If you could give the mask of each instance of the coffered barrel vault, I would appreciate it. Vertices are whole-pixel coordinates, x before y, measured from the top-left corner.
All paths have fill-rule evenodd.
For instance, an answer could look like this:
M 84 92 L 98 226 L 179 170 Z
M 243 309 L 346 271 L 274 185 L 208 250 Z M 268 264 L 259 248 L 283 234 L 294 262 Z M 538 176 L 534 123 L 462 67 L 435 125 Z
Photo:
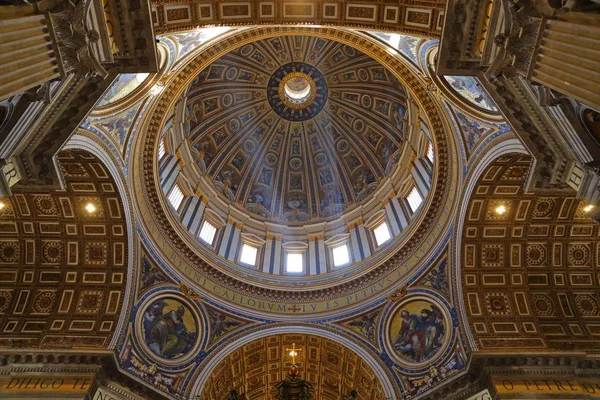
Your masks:
M 10 202 L 0 210 L 0 274 L 2 278 L 0 284 L 0 343 L 5 346 L 63 349 L 80 348 L 104 349 L 109 346 L 122 310 L 126 284 L 128 252 L 127 243 L 127 229 L 122 201 L 115 182 L 104 165 L 94 156 L 82 150 L 61 151 L 58 159 L 61 173 L 64 178 L 64 189 L 47 193 L 15 192 Z
M 485 351 L 497 351 L 510 349 L 571 350 L 597 352 L 599 344 L 597 338 L 600 333 L 600 299 L 598 289 L 599 246 L 598 227 L 585 213 L 584 203 L 563 192 L 526 193 L 524 189 L 531 170 L 531 156 L 507 155 L 497 159 L 483 172 L 473 191 L 465 218 L 462 240 L 461 280 L 469 325 L 479 348 Z M 507 210 L 499 215 L 497 207 L 503 207 Z
M 377 376 L 365 362 L 355 353 L 332 340 L 305 334 L 281 334 L 255 340 L 233 351 L 216 366 L 208 379 L 200 396 L 200 400 L 227 399 L 231 388 L 236 389 L 251 399 L 271 399 L 268 388 L 285 378 L 291 359 L 285 350 L 293 345 L 300 347 L 298 363 L 305 372 L 305 379 L 312 384 L 315 398 L 337 400 L 349 395 L 353 389 L 358 393 L 357 399 L 373 400 L 385 398 L 384 393 Z

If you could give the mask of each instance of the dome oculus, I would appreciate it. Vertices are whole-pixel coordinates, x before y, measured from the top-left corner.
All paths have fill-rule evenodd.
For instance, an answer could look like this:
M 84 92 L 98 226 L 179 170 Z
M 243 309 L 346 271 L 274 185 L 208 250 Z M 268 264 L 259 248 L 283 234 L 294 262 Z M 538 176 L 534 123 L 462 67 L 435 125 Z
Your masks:
M 305 108 L 314 99 L 315 85 L 313 80 L 307 75 L 300 72 L 295 72 L 287 75 L 280 83 L 280 98 L 287 100 L 292 105 L 297 107 L 290 107 L 292 108 Z
M 301 62 L 291 62 L 280 67 L 275 70 L 270 79 L 267 86 L 267 94 L 270 106 L 279 116 L 288 121 L 299 122 L 308 120 L 313 118 L 319 114 L 327 101 L 328 91 L 326 80 L 322 73 L 312 65 Z

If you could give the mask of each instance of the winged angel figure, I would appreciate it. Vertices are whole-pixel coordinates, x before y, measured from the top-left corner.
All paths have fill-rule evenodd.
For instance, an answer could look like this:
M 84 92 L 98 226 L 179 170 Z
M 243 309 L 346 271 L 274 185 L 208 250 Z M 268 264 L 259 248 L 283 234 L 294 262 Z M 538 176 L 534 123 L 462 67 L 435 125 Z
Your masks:
M 105 78 L 108 74 L 94 55 L 92 44 L 100 39 L 100 37 L 97 31 L 86 28 L 86 16 L 89 4 L 86 0 L 81 0 L 75 3 L 71 0 L 61 3 L 63 4 L 59 12 L 50 12 L 51 21 L 60 58 L 64 69 L 64 73 L 72 71 L 81 76 L 88 77 L 100 77 Z
M 228 332 L 232 328 L 238 325 L 239 323 L 235 321 L 227 320 L 226 315 L 219 313 L 209 309 L 209 314 L 211 325 L 211 329 L 213 333 L 213 337 L 217 338 Z
M 369 339 L 373 341 L 375 340 L 376 328 L 377 328 L 376 324 L 376 320 L 380 312 L 377 311 L 372 313 L 363 315 L 360 319 L 352 321 L 347 324 L 350 326 L 356 328 L 365 336 Z

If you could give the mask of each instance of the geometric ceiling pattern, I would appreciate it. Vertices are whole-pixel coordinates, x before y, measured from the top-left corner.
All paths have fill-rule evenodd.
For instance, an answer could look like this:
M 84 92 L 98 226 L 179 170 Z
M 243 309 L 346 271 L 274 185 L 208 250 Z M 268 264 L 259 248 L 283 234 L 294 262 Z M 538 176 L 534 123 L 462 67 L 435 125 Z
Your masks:
M 106 101 L 117 101 L 99 109 L 86 128 L 110 144 L 112 152 L 125 153 L 128 177 L 136 166 L 138 136 L 150 120 L 145 109 L 155 109 L 157 93 L 169 93 L 170 103 L 158 112 L 167 118 L 175 117 L 172 126 L 184 129 L 164 136 L 167 154 L 187 157 L 184 165 L 197 174 L 181 175 L 187 194 L 205 183 L 221 198 L 211 197 L 209 202 L 225 201 L 229 206 L 242 208 L 258 220 L 273 219 L 297 226 L 319 219 L 332 220 L 364 203 L 383 178 L 413 161 L 395 155 L 414 152 L 416 126 L 431 127 L 431 121 L 419 121 L 421 114 L 396 78 L 368 53 L 367 47 L 350 47 L 334 40 L 350 40 L 352 36 L 332 36 L 339 39 L 281 35 L 247 43 L 207 62 L 203 70 L 179 75 L 189 64 L 175 54 L 188 56 L 202 44 L 229 28 L 211 28 L 169 37 L 169 66 L 160 79 L 168 84 L 160 91 L 150 91 L 147 82 L 158 77 L 149 76 L 139 88 L 119 99 L 117 90 L 109 91 Z M 274 384 L 284 378 L 290 361 L 284 349 L 295 343 L 302 349 L 299 359 L 301 376 L 314 384 L 314 398 L 331 399 L 347 398 L 353 388 L 362 399 L 400 398 L 400 392 L 416 396 L 463 371 L 469 350 L 455 328 L 453 304 L 448 304 L 447 272 L 454 266 L 445 256 L 433 257 L 438 261 L 419 266 L 421 273 L 405 301 L 400 287 L 390 298 L 400 298 L 403 304 L 385 301 L 383 285 L 392 281 L 386 278 L 356 292 L 371 299 L 359 310 L 355 296 L 295 290 L 287 305 L 278 297 L 264 294 L 255 302 L 253 288 L 244 286 L 231 274 L 226 277 L 237 288 L 212 294 L 195 279 L 184 282 L 170 272 L 177 264 L 140 223 L 138 231 L 144 251 L 136 258 L 141 272 L 136 298 L 118 356 L 121 368 L 164 393 L 187 398 L 225 399 L 233 388 L 248 398 L 267 399 Z M 308 118 L 297 118 L 268 95 L 279 96 L 278 72 L 291 66 L 315 81 L 315 103 L 323 107 Z M 486 121 L 485 112 L 474 113 L 464 100 L 451 98 L 445 114 L 470 152 L 485 147 L 480 144 L 508 126 Z M 424 77 L 414 66 L 426 68 L 427 55 L 437 42 L 408 36 L 387 38 L 382 33 L 375 36 L 393 46 L 408 59 L 401 62 L 411 68 L 395 67 L 393 72 Z M 277 321 L 296 326 L 307 309 L 314 327 L 309 336 L 298 324 L 298 333 L 264 337 L 222 355 L 222 347 Z M 362 358 L 345 346 L 351 338 L 369 352 L 387 374 L 378 377 Z M 427 346 L 427 336 L 405 330 L 402 320 L 404 310 L 419 332 L 432 332 L 433 345 Z M 449 95 L 439 88 L 418 96 L 421 104 L 430 95 L 443 103 Z M 447 154 L 436 140 L 435 169 Z M 176 114 L 169 110 L 176 99 L 172 94 L 183 92 L 183 104 L 178 102 Z M 320 329 L 339 333 L 335 341 L 319 336 Z M 178 316 L 184 319 L 172 333 L 163 321 L 177 321 Z M 239 310 L 255 303 L 259 311 L 247 314 Z M 171 90 L 170 79 L 181 81 L 181 91 Z M 116 81 L 128 91 L 130 81 Z M 353 307 L 353 312 L 340 313 L 342 307 Z M 94 316 L 99 320 L 107 317 L 100 312 Z M 226 45 L 229 35 L 216 44 Z M 331 313 L 327 317 L 316 315 L 323 311 Z M 300 80 L 296 91 L 305 90 Z M 239 300 L 240 308 L 229 308 Z M 222 360 L 212 365 L 213 356 Z M 302 295 L 311 302 L 299 302 Z M 418 349 L 411 351 L 408 340 Z M 195 385 L 201 377 L 203 388 Z
M 335 41 L 306 36 L 280 36 L 247 44 L 234 50 L 217 60 L 199 74 L 190 85 L 185 95 L 189 127 L 188 141 L 193 147 L 199 170 L 212 178 L 217 190 L 225 199 L 238 204 L 257 215 L 286 222 L 303 221 L 333 217 L 368 198 L 378 185 L 379 179 L 390 174 L 397 163 L 407 134 L 407 96 L 403 87 L 389 71 L 372 58 L 347 45 Z M 308 75 L 317 85 L 313 89 L 315 97 L 310 108 L 293 110 L 278 97 L 279 71 L 283 69 Z
M 127 230 L 124 210 L 115 181 L 101 162 L 92 154 L 78 150 L 69 150 L 58 153 L 59 168 L 65 181 L 65 189 L 38 194 L 34 192 L 22 192 L 13 187 L 13 196 L 4 199 L 5 206 L 0 211 L 0 345 L 9 347 L 74 348 L 107 348 L 116 328 L 123 304 L 127 275 Z M 89 214 L 85 208 L 91 202 L 96 208 L 95 212 Z
M 289 374 L 289 348 L 295 346 L 300 377 L 310 383 L 314 400 L 366 400 L 465 397 L 465 381 L 475 389 L 477 357 L 504 352 L 527 354 L 530 359 L 551 352 L 600 353 L 600 230 L 573 191 L 549 189 L 526 193 L 536 160 L 521 154 L 502 155 L 484 169 L 474 185 L 463 185 L 489 153 L 516 142 L 492 141 L 510 130 L 498 106 L 475 76 L 436 76 L 437 43 L 447 11 L 449 24 L 465 23 L 465 1 L 386 1 L 357 3 L 353 0 L 296 2 L 246 1 L 153 0 L 142 6 L 153 25 L 145 39 L 154 44 L 156 31 L 168 35 L 156 40 L 163 61 L 157 74 L 136 74 L 132 64 L 112 84 L 72 143 L 95 149 L 118 164 L 106 165 L 84 150 L 66 150 L 55 155 L 63 189 L 53 190 L 14 185 L 0 204 L 0 348 L 13 348 L 47 368 L 29 349 L 108 354 L 121 372 L 153 388 L 160 397 L 217 400 L 242 399 L 273 400 L 273 388 Z M 356 268 L 325 276 L 264 277 L 258 272 L 229 265 L 239 244 L 261 243 L 260 264 L 269 248 L 272 267 L 291 254 L 320 265 L 337 256 L 334 243 L 346 243 L 347 251 L 372 254 L 367 238 L 384 250 Z M 493 97 L 500 100 L 503 80 L 516 86 L 500 105 L 516 114 L 536 114 L 549 105 L 541 100 L 535 110 L 518 111 L 517 80 L 477 71 L 496 87 Z M 215 220 L 219 257 L 194 248 L 191 225 Z M 103 1 L 107 25 L 112 25 L 110 7 L 138 9 L 138 2 Z M 389 226 L 401 240 L 379 243 L 375 226 Z M 105 58 L 139 52 L 136 46 L 116 46 Z M 64 114 L 70 118 L 76 102 L 89 100 L 85 90 Z M 97 90 L 100 78 L 92 76 L 88 90 Z M 465 40 L 479 40 L 481 24 Z M 129 27 L 117 23 L 115 33 L 126 34 Z M 5 356 L 1 366 L 13 368 L 13 360 Z M 66 100 L 62 89 L 51 105 Z M 132 29 L 140 29 L 140 21 L 131 17 Z M 431 396 L 433 390 L 444 390 L 448 396 Z M 106 383 L 103 371 L 93 386 Z M 559 365 L 574 353 L 561 353 Z M 483 64 L 493 57 L 489 46 Z M 29 371 L 15 363 L 18 374 Z
M 348 26 L 389 31 L 393 31 L 431 38 L 439 37 L 442 31 L 446 2 L 439 0 L 430 0 L 414 2 L 389 1 L 385 2 L 359 2 L 355 0 L 340 0 L 334 1 L 308 0 L 300 2 L 282 2 L 255 0 L 241 2 L 237 1 L 212 2 L 188 0 L 151 0 L 154 31 L 161 34 L 176 31 L 183 31 L 207 26 L 264 25 L 281 25 L 293 23 L 303 23 L 324 26 Z
M 533 159 L 529 156 L 510 154 L 499 158 L 485 169 L 470 198 L 462 234 L 461 255 L 461 273 L 462 291 L 470 328 L 480 350 L 489 351 L 499 350 L 534 349 L 573 350 L 591 352 L 600 351 L 600 281 L 600 251 L 599 226 L 582 211 L 585 203 L 564 192 L 526 193 L 524 189 Z M 495 209 L 504 205 L 506 213 L 499 215 Z
M 293 344 L 302 349 L 296 359 L 296 364 L 300 367 L 302 379 L 311 383 L 313 399 L 336 400 L 348 398 L 352 390 L 356 390 L 359 400 L 380 400 L 386 398 L 376 373 L 357 354 L 335 341 L 317 336 L 306 334 L 284 334 L 258 339 L 230 352 L 213 370 L 204 387 L 200 396 L 200 400 L 227 400 L 231 390 L 235 388 L 240 395 L 245 395 L 247 400 L 267 400 L 272 398 L 270 390 L 275 384 L 284 379 L 291 364 L 291 358 L 285 349 L 292 348 Z

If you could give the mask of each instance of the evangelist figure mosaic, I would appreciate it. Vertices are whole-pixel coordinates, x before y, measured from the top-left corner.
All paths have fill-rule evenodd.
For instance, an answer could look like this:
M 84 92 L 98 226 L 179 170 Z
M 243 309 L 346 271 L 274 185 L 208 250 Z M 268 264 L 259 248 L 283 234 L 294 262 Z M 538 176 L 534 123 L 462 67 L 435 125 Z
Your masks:
M 144 333 L 144 339 L 148 348 L 156 355 L 168 359 L 174 359 L 186 355 L 193 347 L 197 340 L 197 323 L 188 307 L 177 300 L 165 298 L 153 302 L 144 313 L 143 323 Z
M 390 333 L 392 340 L 392 345 L 398 356 L 402 359 L 410 363 L 420 363 L 428 360 L 436 356 L 442 347 L 444 338 L 447 328 L 444 316 L 442 312 L 436 305 L 424 300 L 417 300 L 407 303 L 398 309 L 392 319 L 390 327 Z

